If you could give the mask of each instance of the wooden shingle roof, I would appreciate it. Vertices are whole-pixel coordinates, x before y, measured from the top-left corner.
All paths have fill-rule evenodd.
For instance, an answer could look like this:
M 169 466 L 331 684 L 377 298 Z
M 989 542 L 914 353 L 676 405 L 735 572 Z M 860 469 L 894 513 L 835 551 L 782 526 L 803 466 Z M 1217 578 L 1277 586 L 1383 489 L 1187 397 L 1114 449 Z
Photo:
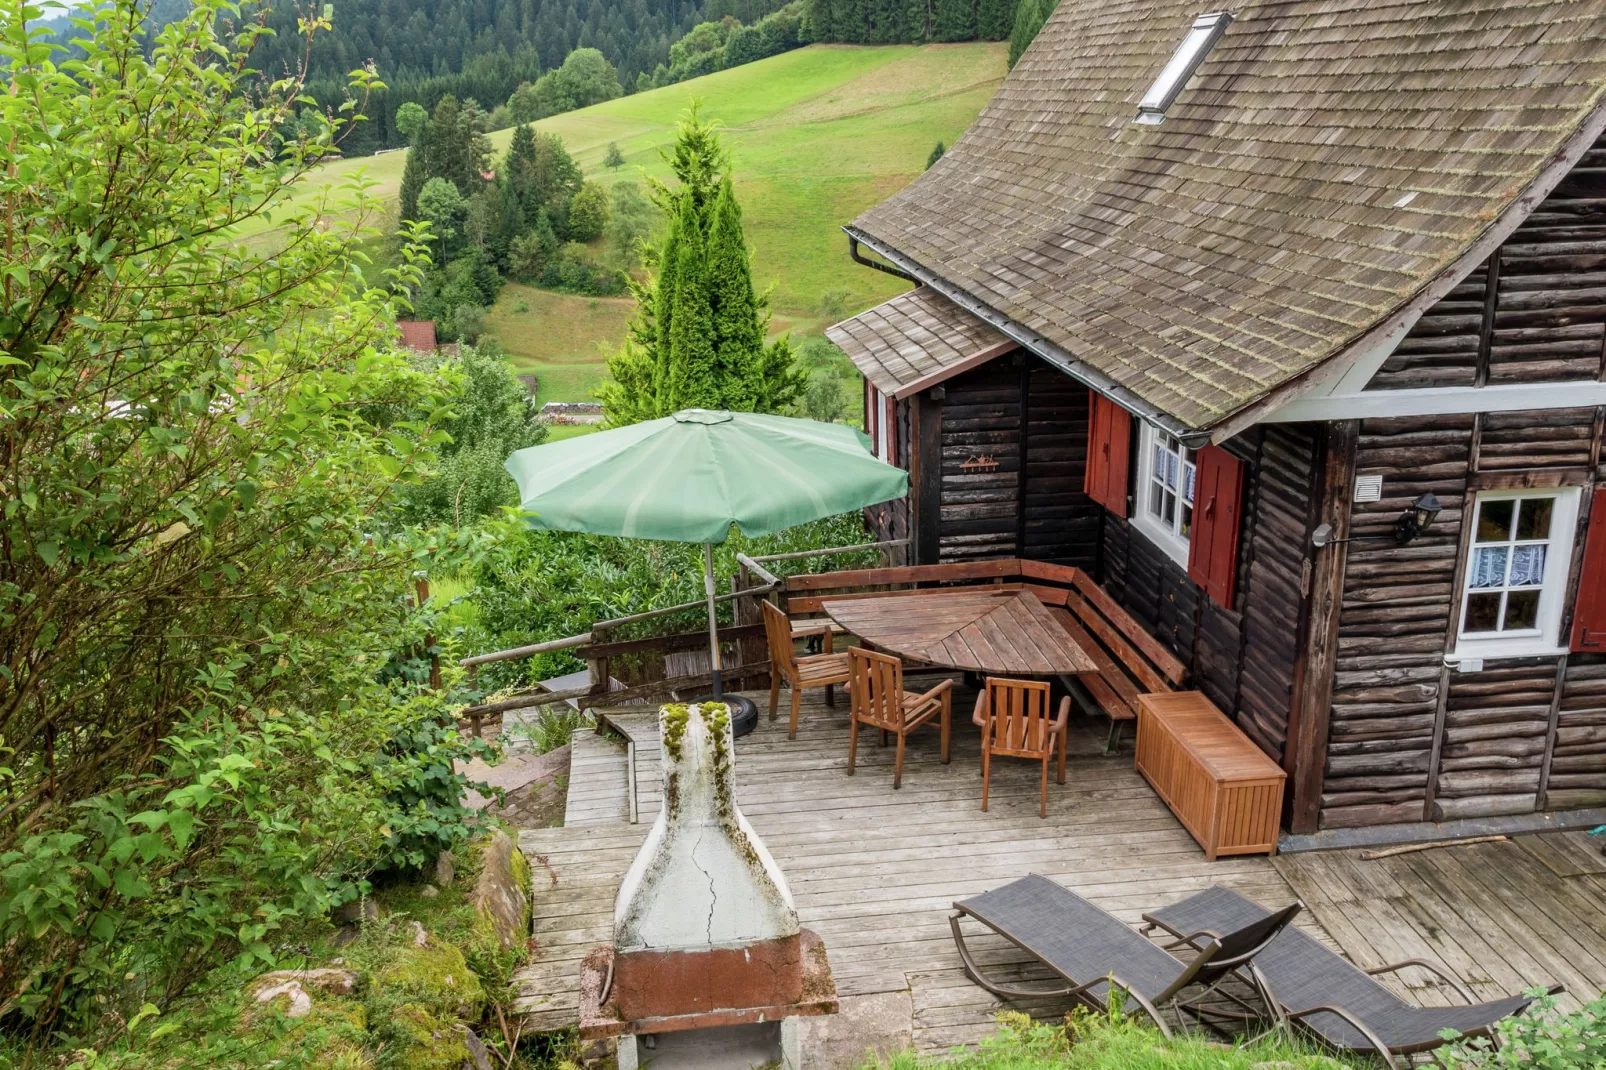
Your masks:
M 1489 234 L 1527 212 L 1606 124 L 1606 0 L 1242 0 L 1233 23 L 1157 127 L 1133 124 L 1137 104 L 1207 0 L 1065 0 L 967 134 L 921 179 L 858 218 L 853 228 L 1053 344 L 1149 405 L 1192 428 L 1212 428 L 1311 371 L 1454 273 Z
M 867 380 L 886 396 L 904 397 L 1018 347 L 1012 340 L 931 289 L 922 286 L 827 328 L 826 336 L 846 353 Z

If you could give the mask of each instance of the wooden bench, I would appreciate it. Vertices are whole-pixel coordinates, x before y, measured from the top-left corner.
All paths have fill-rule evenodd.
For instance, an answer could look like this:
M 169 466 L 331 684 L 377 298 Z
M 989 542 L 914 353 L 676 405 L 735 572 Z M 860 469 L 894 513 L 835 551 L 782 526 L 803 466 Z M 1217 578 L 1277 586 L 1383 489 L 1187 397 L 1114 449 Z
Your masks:
M 1020 562 L 1026 589 L 1031 590 L 1099 667 L 1098 675 L 1081 675 L 1075 681 L 1112 722 L 1106 752 L 1118 749 L 1122 729 L 1137 718 L 1138 701 L 1144 694 L 1173 692 L 1186 677 L 1186 666 L 1150 634 L 1083 571 L 1076 568 L 1029 561 Z M 1054 582 L 1052 586 L 1030 580 Z
M 1206 852 L 1207 861 L 1222 856 L 1276 852 L 1286 773 L 1201 693 L 1194 691 L 1139 696 L 1135 766 Z

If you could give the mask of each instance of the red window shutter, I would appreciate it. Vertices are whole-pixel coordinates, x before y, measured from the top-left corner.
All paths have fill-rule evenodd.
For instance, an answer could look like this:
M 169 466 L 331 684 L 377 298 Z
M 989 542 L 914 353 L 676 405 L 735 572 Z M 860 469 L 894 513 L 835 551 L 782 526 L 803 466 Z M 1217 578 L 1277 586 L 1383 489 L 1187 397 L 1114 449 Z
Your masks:
M 1571 650 L 1575 652 L 1606 652 L 1606 487 L 1594 491 L 1591 500 L 1588 526 L 1578 592 L 1574 610 Z
M 1195 501 L 1190 538 L 1188 574 L 1218 604 L 1227 609 L 1233 608 L 1242 502 L 1243 463 L 1219 446 L 1207 445 L 1197 452 Z
M 865 401 L 864 405 L 865 419 L 865 433 L 871 440 L 871 447 L 872 453 L 876 453 L 878 412 L 878 390 L 866 379 L 865 384 Z
M 1084 483 L 1084 490 L 1090 498 L 1119 517 L 1127 517 L 1127 494 L 1130 466 L 1131 416 L 1125 409 L 1096 393 L 1090 393 L 1089 434 Z
M 887 451 L 886 462 L 893 465 L 899 465 L 897 403 L 895 397 L 887 396 L 885 400 L 885 411 L 887 423 Z

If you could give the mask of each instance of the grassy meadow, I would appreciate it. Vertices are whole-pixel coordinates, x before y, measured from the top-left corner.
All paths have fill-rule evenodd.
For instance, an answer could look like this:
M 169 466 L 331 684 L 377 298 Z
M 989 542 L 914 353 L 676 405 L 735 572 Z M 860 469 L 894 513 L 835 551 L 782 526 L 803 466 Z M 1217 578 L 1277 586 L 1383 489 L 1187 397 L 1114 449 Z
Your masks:
M 908 288 L 896 278 L 851 263 L 840 226 L 919 175 L 935 142 L 954 143 L 991 96 L 1005 75 L 1006 46 L 997 42 L 920 46 L 813 46 L 712 75 L 553 117 L 536 125 L 561 136 L 589 179 L 607 183 L 669 177 L 659 151 L 673 143 L 676 121 L 693 99 L 722 127 L 734 160 L 736 188 L 755 259 L 755 283 L 771 288 L 776 329 L 806 335 Z M 621 340 L 632 303 L 627 299 L 576 297 L 509 283 L 489 317 L 489 326 L 520 371 L 539 375 L 541 400 L 584 400 L 602 376 L 604 355 Z M 403 152 L 322 164 L 289 201 L 306 207 L 327 196 L 328 210 L 339 211 L 338 185 L 356 179 L 369 182 L 371 191 L 394 205 L 406 156 Z M 246 242 L 271 247 L 284 243 L 285 233 L 270 222 L 240 233 Z M 601 166 L 609 141 L 618 143 L 627 165 L 611 172 Z M 491 135 L 497 154 L 505 152 L 511 130 Z

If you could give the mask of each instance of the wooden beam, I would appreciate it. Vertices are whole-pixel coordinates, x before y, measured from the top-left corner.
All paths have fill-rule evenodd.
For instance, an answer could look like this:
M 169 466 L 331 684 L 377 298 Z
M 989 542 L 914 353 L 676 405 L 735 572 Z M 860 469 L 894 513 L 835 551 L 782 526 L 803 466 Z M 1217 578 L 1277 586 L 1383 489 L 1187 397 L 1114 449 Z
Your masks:
M 1290 718 L 1298 735 L 1288 743 L 1292 759 L 1293 800 L 1290 827 L 1295 834 L 1308 834 L 1317 830 L 1330 724 L 1333 683 L 1336 666 L 1347 548 L 1341 541 L 1318 550 L 1313 561 L 1306 641 L 1296 664 L 1294 700 L 1298 708 Z M 1334 539 L 1348 538 L 1351 515 L 1351 496 L 1359 431 L 1359 421 L 1345 421 L 1327 425 L 1326 444 L 1321 470 L 1320 501 L 1317 522 L 1331 525 Z
M 939 559 L 942 485 L 942 438 L 941 431 L 944 391 L 935 389 L 915 398 L 916 432 L 916 452 L 915 493 L 912 522 L 913 562 L 919 565 L 936 565 Z

